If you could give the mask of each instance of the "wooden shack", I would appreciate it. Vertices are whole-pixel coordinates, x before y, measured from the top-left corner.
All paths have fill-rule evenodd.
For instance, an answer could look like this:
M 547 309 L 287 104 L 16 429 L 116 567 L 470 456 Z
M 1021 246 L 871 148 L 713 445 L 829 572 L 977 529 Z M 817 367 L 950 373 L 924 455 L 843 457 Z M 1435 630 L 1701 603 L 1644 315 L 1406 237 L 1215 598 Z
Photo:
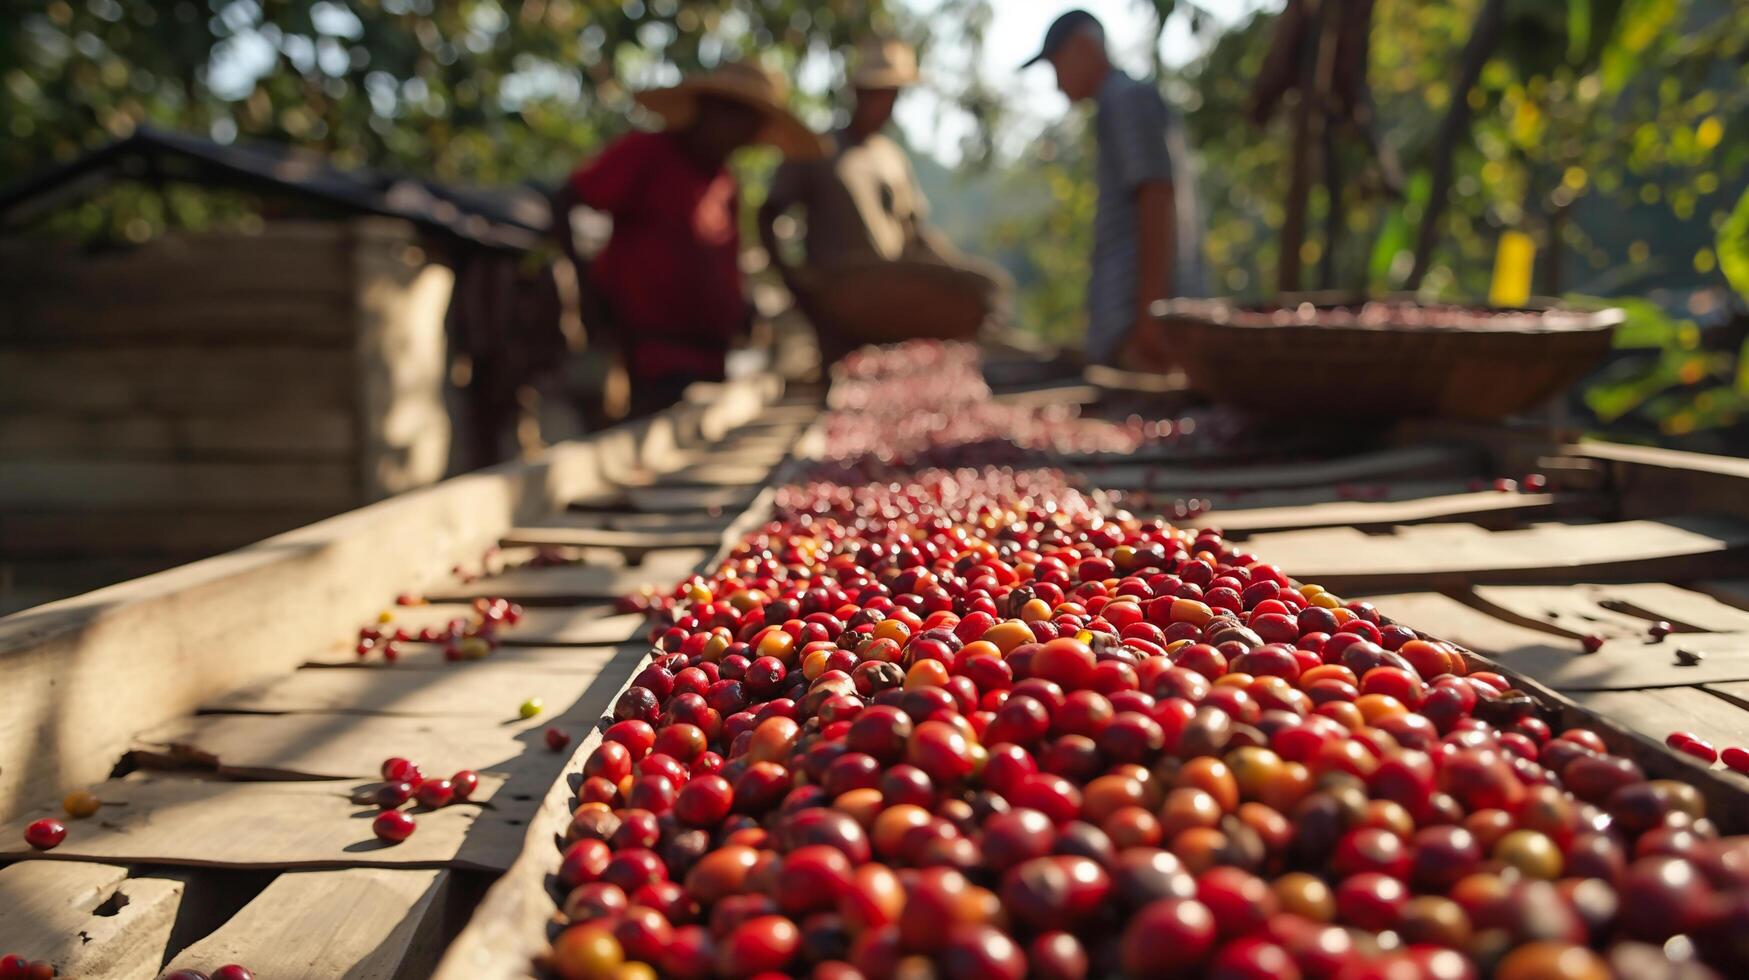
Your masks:
M 537 234 L 474 201 L 447 199 L 427 186 L 338 170 L 286 151 L 221 146 L 190 137 L 146 131 L 0 197 L 8 233 L 0 242 L 0 613 L 230 549 L 440 479 L 452 470 L 446 323 L 456 271 L 483 253 L 515 261 Z M 46 239 L 27 225 L 95 180 L 149 178 L 245 187 L 300 204 L 276 209 L 298 217 L 256 223 L 254 228 L 167 234 L 130 247 Z

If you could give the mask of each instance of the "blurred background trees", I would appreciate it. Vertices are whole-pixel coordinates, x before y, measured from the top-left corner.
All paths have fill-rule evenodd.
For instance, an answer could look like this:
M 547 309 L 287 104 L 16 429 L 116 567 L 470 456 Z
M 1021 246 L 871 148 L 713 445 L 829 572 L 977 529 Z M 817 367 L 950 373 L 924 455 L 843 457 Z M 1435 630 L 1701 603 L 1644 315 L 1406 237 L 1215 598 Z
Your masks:
M 1717 448 L 1749 418 L 1742 318 L 1723 315 L 1745 290 L 1749 119 L 1749 8 L 1736 0 L 1291 0 L 1296 13 L 1365 10 L 1371 136 L 1343 132 L 1308 156 L 1303 233 L 1290 236 L 1302 287 L 1383 290 L 1417 287 L 1429 296 L 1484 296 L 1501 232 L 1523 231 L 1539 244 L 1534 284 L 1541 293 L 1607 297 L 1631 309 L 1618 354 L 1584 396 L 1592 421 L 1620 432 Z M 869 30 L 896 31 L 922 44 L 925 72 L 942 63 L 931 44 L 960 49 L 952 64 L 974 63 L 996 0 L 26 0 L 26 12 L 0 21 L 0 186 L 146 123 L 219 139 L 279 139 L 317 148 L 338 162 L 483 187 L 552 182 L 623 122 L 632 89 L 735 54 L 756 53 L 792 74 L 811 122 L 830 125 L 843 48 Z M 1200 155 L 1213 286 L 1222 293 L 1266 297 L 1278 286 L 1301 91 L 1286 91 L 1266 123 L 1249 120 L 1286 0 L 1236 24 L 1189 0 L 1134 0 L 1156 27 L 1153 37 L 1113 37 L 1156 68 Z M 1022 325 L 1052 339 L 1077 338 L 1093 193 L 1085 118 L 1073 114 L 1019 145 L 998 139 L 1016 108 L 1004 101 L 1005 78 L 954 70 L 933 72 L 928 84 L 971 124 L 961 160 L 917 163 L 944 226 L 968 248 L 1000 258 L 1020 280 Z M 173 226 L 252 218 L 250 200 L 181 186 L 141 193 L 118 187 L 55 219 L 54 232 L 135 241 Z M 1194 55 L 1163 63 L 1161 31 L 1189 30 Z M 1381 148 L 1399 169 L 1379 166 Z

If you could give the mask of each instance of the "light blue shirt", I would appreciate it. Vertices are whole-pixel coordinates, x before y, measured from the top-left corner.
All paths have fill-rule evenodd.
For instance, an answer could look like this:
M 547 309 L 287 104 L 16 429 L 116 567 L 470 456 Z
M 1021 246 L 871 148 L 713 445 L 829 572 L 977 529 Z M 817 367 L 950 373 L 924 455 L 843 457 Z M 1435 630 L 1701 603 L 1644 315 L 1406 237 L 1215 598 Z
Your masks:
M 1087 292 L 1088 324 L 1086 348 L 1090 361 L 1109 362 L 1142 311 L 1137 308 L 1139 233 L 1137 190 L 1147 181 L 1172 180 L 1175 194 L 1174 250 L 1170 292 L 1173 296 L 1199 296 L 1205 289 L 1201 242 L 1202 227 L 1195 188 L 1195 177 L 1180 123 L 1153 85 L 1139 81 L 1113 67 L 1096 96 L 1097 192 L 1093 253 Z

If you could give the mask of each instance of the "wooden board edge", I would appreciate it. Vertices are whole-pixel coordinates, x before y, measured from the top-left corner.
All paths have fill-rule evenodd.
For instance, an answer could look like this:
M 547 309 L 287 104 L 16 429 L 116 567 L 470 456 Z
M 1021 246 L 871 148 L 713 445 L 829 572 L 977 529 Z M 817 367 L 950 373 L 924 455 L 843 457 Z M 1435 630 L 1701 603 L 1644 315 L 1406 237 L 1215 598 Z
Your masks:
M 546 953 L 550 939 L 549 930 L 559 909 L 548 885 L 561 859 L 560 843 L 571 818 L 571 805 L 584 763 L 601 743 L 604 725 L 598 724 L 583 738 L 530 821 L 523 849 L 508 870 L 494 883 L 440 961 L 432 980 L 520 980 L 534 975 L 535 962 Z M 720 546 L 707 562 L 712 567 L 724 560 L 744 536 L 767 520 L 775 504 L 776 489 L 786 484 L 817 456 L 824 437 L 817 422 L 798 439 L 793 453 L 777 466 L 751 505 L 724 530 Z M 642 659 L 627 668 L 624 679 L 608 703 L 613 704 L 631 685 Z

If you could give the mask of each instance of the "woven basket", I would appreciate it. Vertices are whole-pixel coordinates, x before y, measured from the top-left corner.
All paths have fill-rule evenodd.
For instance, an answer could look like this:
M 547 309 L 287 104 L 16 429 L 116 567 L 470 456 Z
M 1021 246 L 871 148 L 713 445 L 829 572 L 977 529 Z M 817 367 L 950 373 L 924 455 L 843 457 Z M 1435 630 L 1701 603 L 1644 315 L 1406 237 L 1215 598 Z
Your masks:
M 1397 314 L 1362 323 L 1345 313 L 1366 301 L 1317 293 L 1266 306 L 1245 306 L 1225 300 L 1175 300 L 1156 309 L 1166 343 L 1185 371 L 1193 388 L 1211 399 L 1262 414 L 1354 418 L 1429 417 L 1491 421 L 1537 407 L 1581 378 L 1607 354 L 1613 329 L 1624 318 L 1621 310 L 1580 311 L 1545 303 L 1517 310 L 1472 309 L 1479 319 L 1458 325 L 1412 323 L 1397 306 L 1414 302 L 1391 297 L 1381 309 Z M 1426 314 L 1455 309 L 1419 307 Z

